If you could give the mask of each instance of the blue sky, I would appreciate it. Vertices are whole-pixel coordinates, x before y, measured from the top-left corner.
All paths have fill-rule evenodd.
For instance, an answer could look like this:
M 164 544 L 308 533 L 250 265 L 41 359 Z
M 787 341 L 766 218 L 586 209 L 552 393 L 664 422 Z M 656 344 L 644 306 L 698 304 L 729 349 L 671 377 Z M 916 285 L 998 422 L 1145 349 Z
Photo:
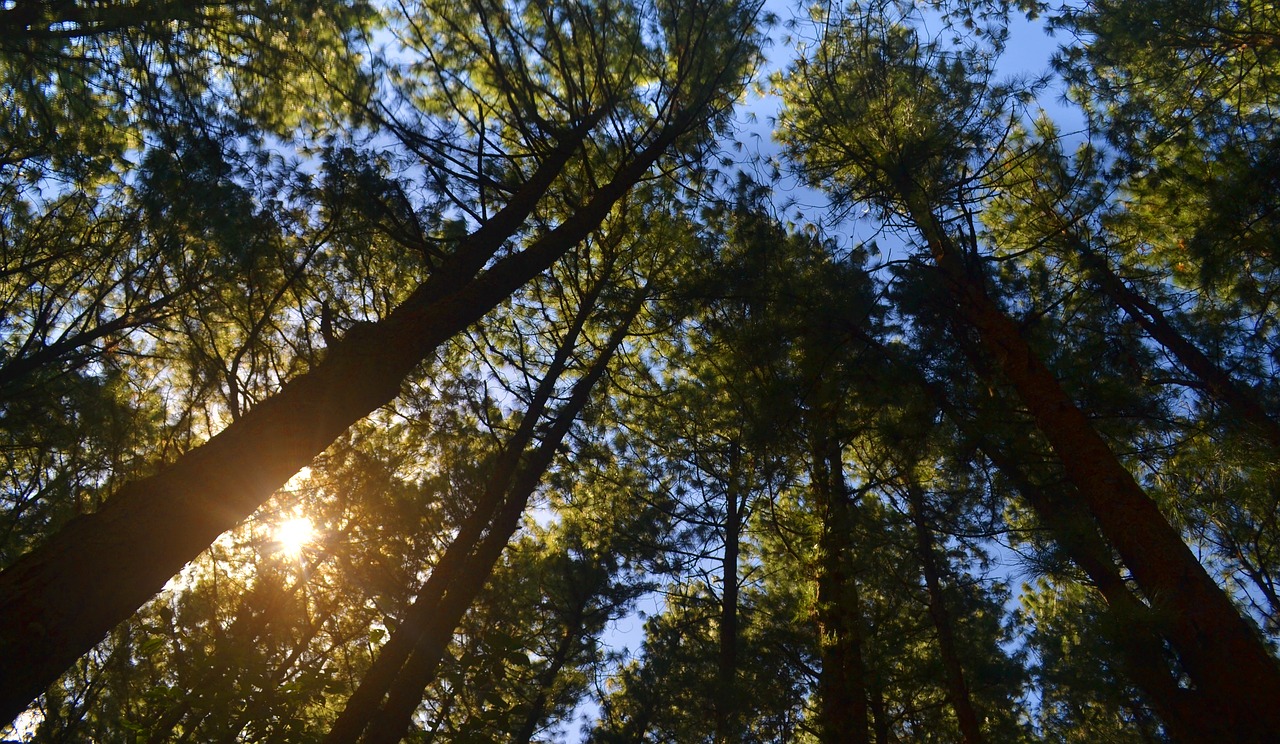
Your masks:
M 793 31 L 787 28 L 786 21 L 804 10 L 788 0 L 767 0 L 765 9 L 778 17 L 780 22 L 771 33 L 772 42 L 766 64 L 757 77 L 757 83 L 738 109 L 737 118 L 738 130 L 733 141 L 724 143 L 726 154 L 741 168 L 763 181 L 768 179 L 771 164 L 777 162 L 782 149 L 771 135 L 781 101 L 768 90 L 769 75 L 786 68 L 794 54 Z M 998 67 L 1005 78 L 1036 77 L 1049 72 L 1051 58 L 1061 43 L 1046 32 L 1043 18 L 1031 22 L 1018 13 L 1011 19 L 1009 43 Z M 808 188 L 786 173 L 784 167 L 781 179 L 774 184 L 775 198 L 779 216 L 799 224 L 823 221 L 831 211 L 824 194 Z M 824 230 L 846 248 L 875 239 L 882 249 L 890 250 L 899 240 L 881 233 L 879 224 L 845 220 L 836 225 L 823 224 Z M 1041 95 L 1038 102 L 1061 127 L 1061 131 L 1068 134 L 1081 129 L 1081 114 L 1064 100 L 1062 85 L 1050 85 Z M 925 30 L 940 33 L 943 25 L 940 20 Z M 802 26 L 798 31 L 806 36 L 814 36 Z
M 724 144 L 725 154 L 733 159 L 738 167 L 766 180 L 770 161 L 779 157 L 781 149 L 772 137 L 772 129 L 780 104 L 778 98 L 770 93 L 766 83 L 768 75 L 786 67 L 794 52 L 785 24 L 780 23 L 771 34 L 773 41 L 766 66 L 760 73 L 759 84 L 741 105 L 737 114 L 738 130 L 732 140 Z M 1048 72 L 1051 58 L 1060 43 L 1047 34 L 1042 21 L 1030 21 L 1018 16 L 1012 23 L 1010 40 L 1000 68 L 1004 76 L 1036 76 Z M 775 201 L 781 217 L 798 218 L 797 222 L 819 219 L 828 209 L 827 201 L 821 193 L 805 187 L 785 174 L 775 186 Z M 639 613 L 649 616 L 661 611 L 661 599 L 656 596 L 641 599 L 636 612 L 611 624 L 602 640 L 605 645 L 616 650 L 626 648 L 633 654 L 638 653 L 644 638 L 644 619 Z M 1080 115 L 1061 100 L 1061 88 L 1051 86 L 1041 98 L 1040 103 L 1067 133 L 1079 128 Z M 995 578 L 1006 580 L 1015 592 L 1025 578 L 1016 554 L 1006 546 L 992 545 L 993 559 L 1003 564 L 994 569 Z M 877 237 L 878 225 L 845 221 L 831 229 L 837 239 L 846 246 Z M 596 715 L 597 707 L 592 703 L 580 706 L 575 712 L 576 721 L 566 721 L 557 736 L 567 736 L 570 742 L 582 742 L 580 728 Z M 783 0 L 770 0 L 765 7 L 784 21 L 797 11 Z M 878 236 L 882 245 L 893 242 L 892 236 Z

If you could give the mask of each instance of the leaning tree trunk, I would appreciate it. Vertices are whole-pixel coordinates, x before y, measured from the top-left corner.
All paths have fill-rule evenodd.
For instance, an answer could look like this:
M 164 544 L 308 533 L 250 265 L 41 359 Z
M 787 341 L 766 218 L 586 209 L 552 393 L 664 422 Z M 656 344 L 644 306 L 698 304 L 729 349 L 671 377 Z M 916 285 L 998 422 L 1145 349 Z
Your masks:
M 964 257 L 917 191 L 908 186 L 902 190 L 913 220 L 922 233 L 961 319 L 976 331 L 983 348 L 1014 390 L 1062 463 L 1067 476 L 1108 542 L 1113 545 L 1150 603 L 1163 635 L 1171 642 L 1192 682 L 1213 701 L 1238 741 L 1270 741 L 1280 726 L 1280 666 L 1224 591 L 1211 578 L 1176 531 L 1134 479 L 1021 334 L 1016 324 L 1002 311 L 965 264 Z
M 0 679 L 0 720 L 12 720 L 61 673 L 162 588 L 166 581 L 222 534 L 242 521 L 356 421 L 395 398 L 405 377 L 440 344 L 481 317 L 533 277 L 545 270 L 598 226 L 619 199 L 646 174 L 659 157 L 698 120 L 694 110 L 687 110 L 665 127 L 569 218 L 522 250 L 482 269 L 526 220 L 604 112 L 599 112 L 562 140 L 505 208 L 463 242 L 453 256 L 385 320 L 356 329 L 330 349 L 324 360 L 209 440 L 152 476 L 123 486 L 98 512 L 72 520 L 46 542 L 0 573 L 0 657 L 7 667 Z
M 957 428 L 1012 484 L 1019 495 L 1026 501 L 1077 566 L 1083 570 L 1106 603 L 1106 615 L 1102 630 L 1119 653 L 1122 672 L 1142 693 L 1144 699 L 1161 718 L 1173 739 L 1179 742 L 1219 742 L 1233 738 L 1222 726 L 1223 717 L 1201 691 L 1182 688 L 1165 654 L 1160 632 L 1150 609 L 1134 595 L 1121 576 L 1112 551 L 1098 531 L 1098 527 L 1078 496 L 1071 495 L 1069 484 L 1033 479 L 1024 471 L 1026 464 L 1044 459 L 1042 454 L 1022 446 L 1012 449 L 1009 442 L 996 442 L 987 431 L 978 427 L 957 409 L 940 386 L 924 377 L 919 371 L 860 329 L 854 330 L 860 340 L 878 350 L 885 362 L 919 388 Z M 973 359 L 979 367 L 983 359 Z
M 1126 584 L 1116 563 L 1111 549 L 1099 533 L 1096 524 L 1066 484 L 1033 482 L 1018 463 L 1031 460 L 1012 457 L 1001 448 L 985 442 L 981 450 L 1012 483 L 1017 491 L 1032 507 L 1075 563 L 1083 570 L 1106 603 L 1107 611 L 1101 631 L 1118 651 L 1121 672 L 1141 691 L 1143 698 L 1161 719 L 1174 741 L 1186 743 L 1230 741 L 1233 737 L 1230 728 L 1224 727 L 1224 713 L 1201 691 L 1180 687 L 1178 672 L 1171 667 L 1161 639 L 1159 625 L 1150 608 L 1139 600 Z
M 1231 376 L 1174 327 L 1159 307 L 1131 288 L 1112 271 L 1105 258 L 1091 249 L 1081 241 L 1076 241 L 1074 245 L 1087 274 L 1113 303 L 1119 307 L 1153 339 L 1199 380 L 1214 399 L 1223 405 L 1273 448 L 1280 451 L 1280 424 L 1269 413 L 1255 394 Z
M 484 537 L 458 548 L 461 558 L 447 572 L 435 571 L 428 583 L 362 683 L 324 741 L 329 744 L 362 742 L 366 744 L 393 744 L 403 739 L 426 688 L 434 679 L 455 630 L 482 589 L 519 523 L 527 503 L 594 387 L 606 371 L 608 363 L 626 338 L 627 330 L 643 306 L 643 293 L 639 294 L 583 378 L 576 381 L 569 399 L 560 409 L 538 446 L 529 451 L 517 450 L 520 462 L 490 478 L 490 489 L 500 486 L 500 504 L 487 522 Z M 544 399 L 555 386 L 551 375 L 546 375 L 535 399 Z M 532 431 L 537 422 L 537 416 L 527 416 L 520 429 Z
M 522 724 L 511 740 L 512 744 L 530 744 L 547 714 L 551 702 L 552 688 L 564 667 L 582 650 L 588 607 L 593 596 L 591 592 L 582 592 L 573 606 L 557 645 L 545 668 L 538 675 L 535 683 L 537 691 L 527 710 Z
M 595 284 L 583 299 L 571 324 L 548 365 L 528 404 L 518 427 L 497 457 L 471 512 L 460 526 L 449 546 L 433 568 L 429 579 L 416 593 L 416 597 L 397 626 L 397 631 L 381 649 L 326 737 L 327 742 L 355 741 L 376 712 L 421 636 L 427 633 L 455 576 L 463 572 L 505 499 L 510 498 L 509 489 L 519 470 L 523 458 L 582 333 L 604 288 L 603 279 Z

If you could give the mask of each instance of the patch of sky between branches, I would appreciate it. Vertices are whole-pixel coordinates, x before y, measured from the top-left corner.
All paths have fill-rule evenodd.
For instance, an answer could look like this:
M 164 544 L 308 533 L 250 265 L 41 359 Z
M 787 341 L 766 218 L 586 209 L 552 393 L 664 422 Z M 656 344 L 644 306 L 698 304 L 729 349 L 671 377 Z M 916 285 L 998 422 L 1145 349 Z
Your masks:
M 848 209 L 832 203 L 826 194 L 805 184 L 785 163 L 781 146 L 773 135 L 782 101 L 769 82 L 772 75 L 784 71 L 793 57 L 797 34 L 813 34 L 780 21 L 771 27 L 765 61 L 737 110 L 732 137 L 721 143 L 728 171 L 743 172 L 763 183 L 772 183 L 774 212 L 790 229 L 815 230 L 846 250 L 875 241 L 884 262 L 901 257 L 906 244 L 902 236 L 889 230 L 863 207 Z M 1042 109 L 1064 134 L 1064 149 L 1070 151 L 1083 140 L 1084 114 L 1066 98 L 1063 81 L 1051 72 L 1051 61 L 1060 44 L 1049 34 L 1044 17 L 1031 19 L 1012 11 L 1006 47 L 997 64 L 998 79 L 1032 79 L 1047 76 L 1047 83 L 1028 112 L 1028 124 Z M 781 19 L 799 17 L 808 10 L 788 0 L 767 0 L 762 11 Z M 921 35 L 926 38 L 943 34 L 943 22 L 938 12 L 921 10 Z
M 757 81 L 738 108 L 733 138 L 722 144 L 722 150 L 730 160 L 729 169 L 745 172 L 762 181 L 773 183 L 775 212 L 795 229 L 814 224 L 847 249 L 874 238 L 889 259 L 902 249 L 902 239 L 887 232 L 859 210 L 831 225 L 822 224 L 822 216 L 833 209 L 825 194 L 802 183 L 782 162 L 782 149 L 772 135 L 782 101 L 768 83 L 769 76 L 785 68 L 794 50 L 784 24 L 776 24 L 770 31 L 771 44 Z M 1016 14 L 1010 21 L 1008 44 L 997 68 L 1003 78 L 1033 78 L 1049 74 L 1052 55 L 1059 46 L 1049 34 L 1042 19 L 1032 20 Z M 622 653 L 623 658 L 633 658 L 643 644 L 645 618 L 663 611 L 661 596 L 656 593 L 640 601 L 648 607 L 612 622 L 600 641 L 605 648 Z M 1044 110 L 1065 133 L 1082 131 L 1083 114 L 1066 100 L 1060 79 L 1053 77 L 1037 98 L 1036 107 Z M 993 544 L 985 546 L 992 555 L 996 578 L 1013 587 L 1007 609 L 1012 611 L 1017 605 L 1025 572 L 1015 552 L 1006 544 Z M 769 0 L 764 9 L 783 19 L 792 15 L 791 4 L 781 0 Z M 598 711 L 597 705 L 579 705 L 572 717 L 586 724 Z

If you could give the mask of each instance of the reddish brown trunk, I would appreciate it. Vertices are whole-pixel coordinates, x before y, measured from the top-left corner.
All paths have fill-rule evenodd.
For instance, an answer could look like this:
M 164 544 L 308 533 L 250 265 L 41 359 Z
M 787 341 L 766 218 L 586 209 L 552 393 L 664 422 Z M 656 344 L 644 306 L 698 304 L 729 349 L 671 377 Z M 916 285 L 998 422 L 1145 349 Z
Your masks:
M 1167 659 L 1149 609 L 1134 596 L 1120 575 L 1110 547 L 1102 540 L 1095 523 L 1077 497 L 1067 496 L 1062 483 L 1033 481 L 1024 471 L 1024 465 L 1043 458 L 1038 452 L 1010 451 L 975 426 L 955 408 L 944 392 L 873 339 L 862 334 L 861 340 L 878 349 L 890 364 L 919 387 L 978 449 L 1007 477 L 1075 563 L 1084 571 L 1107 603 L 1108 620 L 1102 627 L 1120 654 L 1121 669 L 1165 723 L 1172 738 L 1179 742 L 1213 742 L 1230 740 L 1230 734 L 1221 728 L 1221 716 L 1199 692 L 1180 688 Z
M 1280 668 L 1249 623 L 1245 620 L 1111 450 L 1008 318 L 969 272 L 961 255 L 930 211 L 913 194 L 913 220 L 922 231 L 962 318 L 976 330 L 983 346 L 1017 394 L 1063 464 L 1065 473 L 1103 533 L 1129 568 L 1149 602 L 1157 622 L 1177 652 L 1189 677 L 1226 717 L 1226 724 L 1239 741 L 1267 741 L 1280 726 Z
M 1151 610 L 1135 597 L 1123 580 L 1112 556 L 1091 518 L 1059 486 L 1032 484 L 1012 463 L 996 464 L 1011 480 L 1044 521 L 1078 566 L 1084 571 L 1106 602 L 1109 617 L 1102 629 L 1119 653 L 1120 668 L 1142 693 L 1144 699 L 1161 719 L 1172 738 L 1179 742 L 1215 742 L 1232 740 L 1230 730 L 1222 727 L 1222 713 L 1199 691 L 1180 688 L 1178 676 L 1170 667 Z

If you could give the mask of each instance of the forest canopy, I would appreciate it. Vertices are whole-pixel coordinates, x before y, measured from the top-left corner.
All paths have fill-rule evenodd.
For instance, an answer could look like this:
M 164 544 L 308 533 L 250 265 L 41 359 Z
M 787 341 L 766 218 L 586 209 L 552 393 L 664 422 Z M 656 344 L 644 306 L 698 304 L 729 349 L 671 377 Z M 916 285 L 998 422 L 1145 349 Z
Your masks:
M 784 7 L 752 0 L 221 0 L 217 2 L 21 0 L 0 4 L 0 719 L 0 740 L 29 742 L 853 742 L 1271 742 L 1280 727 L 1280 64 L 1280 12 L 1273 3 L 1184 0 L 853 2 Z M 1021 71 L 1010 50 L 1028 33 L 1054 49 L 1044 70 Z M 773 104 L 767 146 L 743 147 L 744 121 Z

